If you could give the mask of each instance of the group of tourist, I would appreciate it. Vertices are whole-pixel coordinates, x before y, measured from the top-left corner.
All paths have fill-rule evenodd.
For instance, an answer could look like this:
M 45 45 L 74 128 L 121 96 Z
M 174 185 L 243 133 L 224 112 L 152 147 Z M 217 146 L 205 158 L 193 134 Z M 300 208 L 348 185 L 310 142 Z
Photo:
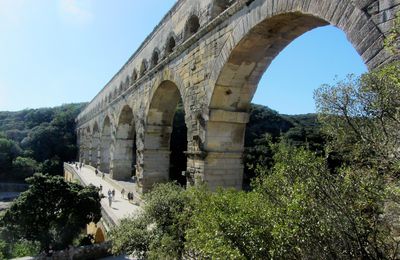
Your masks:
M 114 202 L 115 196 L 115 189 L 111 190 L 109 188 L 107 195 L 108 193 L 108 198 L 110 208 L 113 200 Z
M 111 207 L 113 201 L 115 201 L 115 189 L 110 190 L 110 188 L 107 193 L 108 203 L 109 201 L 109 206 Z M 127 198 L 129 202 L 132 202 L 134 199 L 134 193 L 132 192 L 128 192 L 127 194 Z M 81 162 L 80 163 L 76 162 L 74 164 L 76 169 L 79 170 L 84 166 L 85 166 L 85 164 Z M 123 187 L 121 190 L 121 198 L 124 199 L 125 194 L 125 190 Z M 95 169 L 95 173 L 96 177 L 98 175 L 100 171 L 96 168 Z M 101 176 L 103 180 L 105 177 L 105 173 L 101 172 Z M 103 186 L 101 185 L 99 187 L 100 191 L 100 195 L 102 192 Z
M 127 194 L 127 198 L 129 202 L 133 201 L 134 200 L 134 196 L 133 192 L 128 192 Z M 125 190 L 126 189 L 122 188 L 121 193 L 121 197 L 124 198 Z
M 77 171 L 79 169 L 80 171 L 83 165 L 84 167 L 84 163 L 80 162 L 78 166 L 78 162 L 75 162 L 75 167 Z M 70 164 L 72 164 L 71 162 Z

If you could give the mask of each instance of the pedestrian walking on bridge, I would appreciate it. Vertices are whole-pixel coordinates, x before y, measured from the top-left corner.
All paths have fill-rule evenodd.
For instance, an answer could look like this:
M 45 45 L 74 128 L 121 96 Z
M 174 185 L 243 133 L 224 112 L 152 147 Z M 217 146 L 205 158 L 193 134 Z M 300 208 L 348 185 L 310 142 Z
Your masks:
M 109 206 L 111 207 L 112 201 L 113 200 L 112 191 L 109 189 L 107 193 L 108 195 Z

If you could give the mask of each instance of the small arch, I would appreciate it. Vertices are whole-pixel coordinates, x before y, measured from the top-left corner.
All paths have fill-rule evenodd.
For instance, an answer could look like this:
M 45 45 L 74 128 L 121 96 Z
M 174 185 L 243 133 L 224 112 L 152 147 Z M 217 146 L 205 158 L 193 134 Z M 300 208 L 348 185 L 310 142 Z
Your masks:
M 168 55 L 174 51 L 176 44 L 176 42 L 174 36 L 171 35 L 168 39 L 167 41 L 166 48 L 166 55 Z
M 97 122 L 95 122 L 92 128 L 93 129 L 92 132 L 94 134 L 98 132 L 99 132 L 99 128 Z
M 133 83 L 137 80 L 138 76 L 136 69 L 134 69 L 131 77 L 131 82 Z
M 121 111 L 120 115 L 119 116 L 118 125 L 127 124 L 131 125 L 133 122 L 133 113 L 131 108 L 127 105 L 125 105 Z
M 233 0 L 214 0 L 214 1 L 211 8 L 211 19 L 215 18 L 216 17 L 229 7 L 235 1 Z
M 111 136 L 111 122 L 109 116 L 107 115 L 104 120 L 101 133 L 100 157 L 100 170 L 107 173 L 109 172 L 110 164 L 110 156 Z
M 143 59 L 142 64 L 141 62 L 140 73 L 140 77 L 144 76 L 147 71 L 148 67 L 148 64 L 146 59 Z
M 196 33 L 199 29 L 200 28 L 200 24 L 198 16 L 194 15 L 190 16 L 186 23 L 185 27 L 185 31 L 184 36 L 185 34 L 185 39 L 189 38 L 191 36 Z
M 126 104 L 122 109 L 118 119 L 113 148 L 114 148 L 111 157 L 111 161 L 110 172 L 113 179 L 120 180 L 127 180 L 132 177 L 133 173 L 134 166 L 136 163 L 136 148 L 134 118 L 132 109 Z
M 159 52 L 158 50 L 154 50 L 152 56 L 151 63 L 151 67 L 155 67 L 158 64 L 159 60 Z
M 95 233 L 94 236 L 94 242 L 97 243 L 101 243 L 105 241 L 105 236 L 103 230 L 101 228 L 97 228 Z
M 112 93 L 109 93 L 108 98 L 108 102 L 110 103 L 112 99 Z
M 124 90 L 124 85 L 122 81 L 120 83 L 119 89 L 117 95 L 123 94 L 122 93 Z
M 126 76 L 125 81 L 125 85 L 124 90 L 128 89 L 130 85 L 130 80 L 129 76 Z
M 83 162 L 89 164 L 90 162 L 90 152 L 89 154 L 90 148 L 90 141 L 91 131 L 90 126 L 87 126 L 85 131 L 84 138 L 84 149 L 83 158 Z
M 96 121 L 93 126 L 91 144 L 90 148 L 91 150 L 91 154 L 90 163 L 93 167 L 97 167 L 98 161 L 98 155 L 100 147 L 100 134 L 99 127 L 97 121 Z

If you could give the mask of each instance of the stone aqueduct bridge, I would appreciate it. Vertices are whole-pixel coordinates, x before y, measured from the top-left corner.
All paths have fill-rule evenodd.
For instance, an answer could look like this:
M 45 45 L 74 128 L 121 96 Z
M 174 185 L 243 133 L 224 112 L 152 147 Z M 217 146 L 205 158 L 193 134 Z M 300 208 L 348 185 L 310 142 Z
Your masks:
M 76 118 L 80 159 L 107 172 L 115 179 L 125 179 L 131 176 L 132 171 L 136 171 L 139 186 L 144 193 L 155 183 L 168 181 L 169 177 L 170 138 L 174 113 L 180 99 L 183 103 L 187 133 L 187 166 L 186 175 L 189 184 L 204 181 L 213 189 L 218 186 L 241 188 L 243 167 L 241 158 L 243 152 L 245 128 L 249 118 L 248 113 L 249 105 L 261 76 L 281 50 L 297 37 L 314 28 L 330 24 L 340 28 L 367 65 L 370 70 L 397 58 L 384 50 L 384 40 L 392 25 L 395 14 L 400 8 L 400 0 L 187 0 L 179 0 L 126 63 Z

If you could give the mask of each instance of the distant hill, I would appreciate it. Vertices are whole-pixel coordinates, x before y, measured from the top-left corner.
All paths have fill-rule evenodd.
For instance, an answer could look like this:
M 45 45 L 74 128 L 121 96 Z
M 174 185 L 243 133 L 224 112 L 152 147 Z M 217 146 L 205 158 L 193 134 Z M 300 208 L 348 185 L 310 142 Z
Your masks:
M 255 170 L 257 163 L 268 168 L 273 165 L 273 151 L 270 145 L 281 140 L 291 145 L 298 147 L 304 147 L 319 153 L 323 153 L 325 141 L 318 121 L 317 114 L 288 115 L 280 114 L 276 111 L 261 105 L 252 104 L 250 111 L 250 120 L 246 127 L 245 142 L 245 149 L 243 157 L 244 167 L 244 188 L 248 190 L 250 181 L 256 174 Z
M 87 103 L 78 103 L 76 104 L 68 104 L 52 108 L 28 109 L 15 112 L 0 112 L 0 179 L 21 180 L 37 171 L 54 174 L 62 174 L 62 162 L 75 159 L 77 149 L 76 145 L 75 126 L 75 118 Z
M 40 125 L 50 123 L 57 118 L 64 115 L 74 116 L 78 114 L 83 108 L 87 103 L 76 103 L 72 104 L 67 104 L 51 108 L 25 109 L 20 111 L 12 112 L 4 112 L 0 111 L 0 132 L 1 132 L 11 139 L 18 141 L 22 140 L 31 129 Z
M 36 171 L 46 172 L 53 174 L 62 174 L 62 162 L 76 159 L 77 149 L 75 131 L 75 118 L 87 103 L 77 103 L 64 105 L 52 108 L 28 109 L 16 112 L 0 112 L 0 179 L 22 179 Z M 283 115 L 265 106 L 252 104 L 250 111 L 250 120 L 246 127 L 244 160 L 246 168 L 245 173 L 249 176 L 254 175 L 253 169 L 248 169 L 247 165 L 260 163 L 267 164 L 273 159 L 268 142 L 276 142 L 282 139 L 295 146 L 305 146 L 315 151 L 322 151 L 324 142 L 317 119 L 317 114 L 293 115 Z M 176 172 L 178 182 L 186 183 L 181 174 L 185 167 L 185 154 L 181 152 L 187 150 L 186 137 L 186 130 L 184 120 L 184 114 L 182 106 L 178 106 L 177 112 L 174 121 L 174 129 L 171 139 L 171 171 Z
M 280 114 L 276 111 L 262 105 L 252 104 L 250 111 L 250 119 L 246 128 L 245 147 L 250 147 L 254 146 L 256 141 L 268 134 L 274 139 L 279 138 L 284 138 L 291 144 L 297 146 L 305 145 L 314 150 L 322 149 L 324 141 L 320 129 L 320 124 L 318 123 L 317 114 L 312 113 L 297 115 L 290 115 Z

